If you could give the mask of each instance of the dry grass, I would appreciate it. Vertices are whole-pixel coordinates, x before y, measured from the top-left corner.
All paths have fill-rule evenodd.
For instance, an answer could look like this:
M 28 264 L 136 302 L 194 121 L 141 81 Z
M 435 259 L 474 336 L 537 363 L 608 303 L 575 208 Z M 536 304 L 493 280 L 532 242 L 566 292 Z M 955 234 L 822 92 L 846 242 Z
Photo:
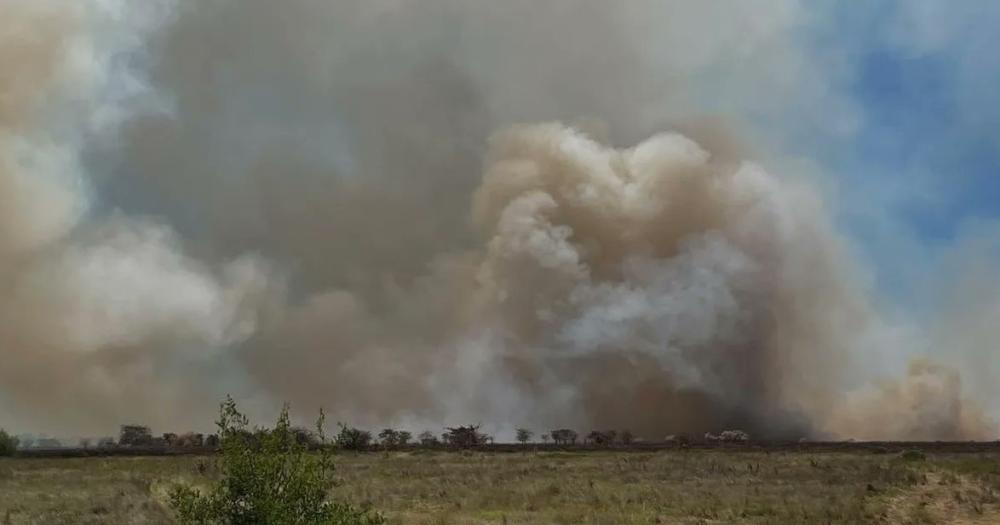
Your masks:
M 337 472 L 343 482 L 335 491 L 335 497 L 376 506 L 396 524 L 511 524 L 788 523 L 995 523 L 1000 491 L 1000 456 L 989 454 L 929 454 L 926 459 L 905 459 L 897 454 L 769 452 L 732 452 L 719 449 L 657 452 L 585 452 L 457 453 L 426 451 L 340 455 Z M 165 494 L 171 483 L 204 483 L 214 472 L 198 468 L 211 460 L 193 457 L 172 458 L 0 459 L 0 524 L 170 524 Z

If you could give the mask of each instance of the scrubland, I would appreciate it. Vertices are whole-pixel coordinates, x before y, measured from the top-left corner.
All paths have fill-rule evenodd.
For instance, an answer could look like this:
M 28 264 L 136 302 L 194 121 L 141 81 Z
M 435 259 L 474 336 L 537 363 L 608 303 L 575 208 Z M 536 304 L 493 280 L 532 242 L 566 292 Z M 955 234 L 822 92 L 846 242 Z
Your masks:
M 874 453 L 870 451 L 805 452 L 796 451 L 671 450 L 667 451 L 531 451 L 496 453 L 415 450 L 400 452 L 341 453 L 337 457 L 338 484 L 333 497 L 361 505 L 371 505 L 396 524 L 624 524 L 672 523 L 693 524 L 737 523 L 931 523 L 976 524 L 1000 523 L 1000 453 Z M 0 524 L 164 524 L 172 522 L 166 494 L 175 483 L 202 484 L 218 475 L 209 456 L 121 458 L 20 458 L 0 460 Z

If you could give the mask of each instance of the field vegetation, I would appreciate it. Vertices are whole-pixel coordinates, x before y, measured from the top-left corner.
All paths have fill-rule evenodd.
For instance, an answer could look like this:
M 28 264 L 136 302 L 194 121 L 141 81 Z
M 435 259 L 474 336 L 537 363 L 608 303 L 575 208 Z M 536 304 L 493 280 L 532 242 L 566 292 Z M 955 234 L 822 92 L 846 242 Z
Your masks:
M 956 525 L 1000 523 L 1000 452 L 951 453 L 934 450 L 904 452 L 861 449 L 812 452 L 789 449 L 679 449 L 655 451 L 603 450 L 578 451 L 534 450 L 528 447 L 519 452 L 452 451 L 416 448 L 363 453 L 343 452 L 336 455 L 335 485 L 328 492 L 332 500 L 377 509 L 393 524 L 634 524 L 665 523 L 697 524 L 736 523 L 758 524 L 845 523 L 948 523 Z M 196 487 L 210 486 L 221 478 L 215 458 L 198 456 L 163 457 L 0 458 L 0 524 L 175 524 L 169 496 L 178 483 Z

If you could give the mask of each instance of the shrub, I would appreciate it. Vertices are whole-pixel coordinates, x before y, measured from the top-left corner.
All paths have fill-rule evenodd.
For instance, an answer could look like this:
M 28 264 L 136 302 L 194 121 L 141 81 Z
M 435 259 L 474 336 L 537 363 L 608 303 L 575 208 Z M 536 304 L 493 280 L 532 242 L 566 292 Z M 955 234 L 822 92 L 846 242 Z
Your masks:
M 0 457 L 7 456 L 12 456 L 15 454 L 18 447 L 18 438 L 9 434 L 1 428 L 0 431 Z
M 926 455 L 922 452 L 918 450 L 911 450 L 913 449 L 904 451 L 901 455 L 901 458 L 906 461 L 922 461 L 926 459 Z
M 221 452 L 218 467 L 220 479 L 204 493 L 185 485 L 174 486 L 170 494 L 170 502 L 183 525 L 372 525 L 385 523 L 378 513 L 327 500 L 327 495 L 334 483 L 331 447 L 323 446 L 315 453 L 309 452 L 308 445 L 300 442 L 290 425 L 287 405 L 282 411 L 274 428 L 248 431 L 248 419 L 238 411 L 234 401 L 229 397 L 222 405 L 218 423 Z M 323 416 L 322 411 L 317 424 L 317 436 L 325 446 L 326 441 L 322 430 Z

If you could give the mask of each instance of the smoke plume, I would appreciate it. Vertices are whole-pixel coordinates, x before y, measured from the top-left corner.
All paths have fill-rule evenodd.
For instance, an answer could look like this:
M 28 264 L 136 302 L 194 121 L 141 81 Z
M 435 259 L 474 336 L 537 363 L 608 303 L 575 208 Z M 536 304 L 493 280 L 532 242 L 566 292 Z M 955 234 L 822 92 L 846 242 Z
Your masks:
M 850 110 L 791 40 L 803 13 L 793 0 L 763 0 L 733 5 L 709 2 L 511 2 L 477 5 L 446 0 L 149 2 L 5 0 L 0 36 L 0 287 L 0 414 L 33 431 L 102 432 L 132 420 L 167 429 L 204 428 L 218 399 L 229 392 L 263 415 L 285 400 L 305 410 L 323 406 L 336 418 L 361 425 L 405 425 L 419 428 L 478 421 L 497 433 L 520 427 L 628 428 L 647 437 L 739 427 L 759 436 L 946 439 L 995 437 L 988 411 L 971 400 L 982 380 L 963 385 L 958 369 L 916 360 L 898 381 L 869 369 L 904 343 L 882 313 L 812 177 L 769 170 L 799 164 L 763 152 L 782 137 L 753 126 L 760 113 L 822 138 L 850 128 Z M 959 326 L 945 316 L 928 340 Z

